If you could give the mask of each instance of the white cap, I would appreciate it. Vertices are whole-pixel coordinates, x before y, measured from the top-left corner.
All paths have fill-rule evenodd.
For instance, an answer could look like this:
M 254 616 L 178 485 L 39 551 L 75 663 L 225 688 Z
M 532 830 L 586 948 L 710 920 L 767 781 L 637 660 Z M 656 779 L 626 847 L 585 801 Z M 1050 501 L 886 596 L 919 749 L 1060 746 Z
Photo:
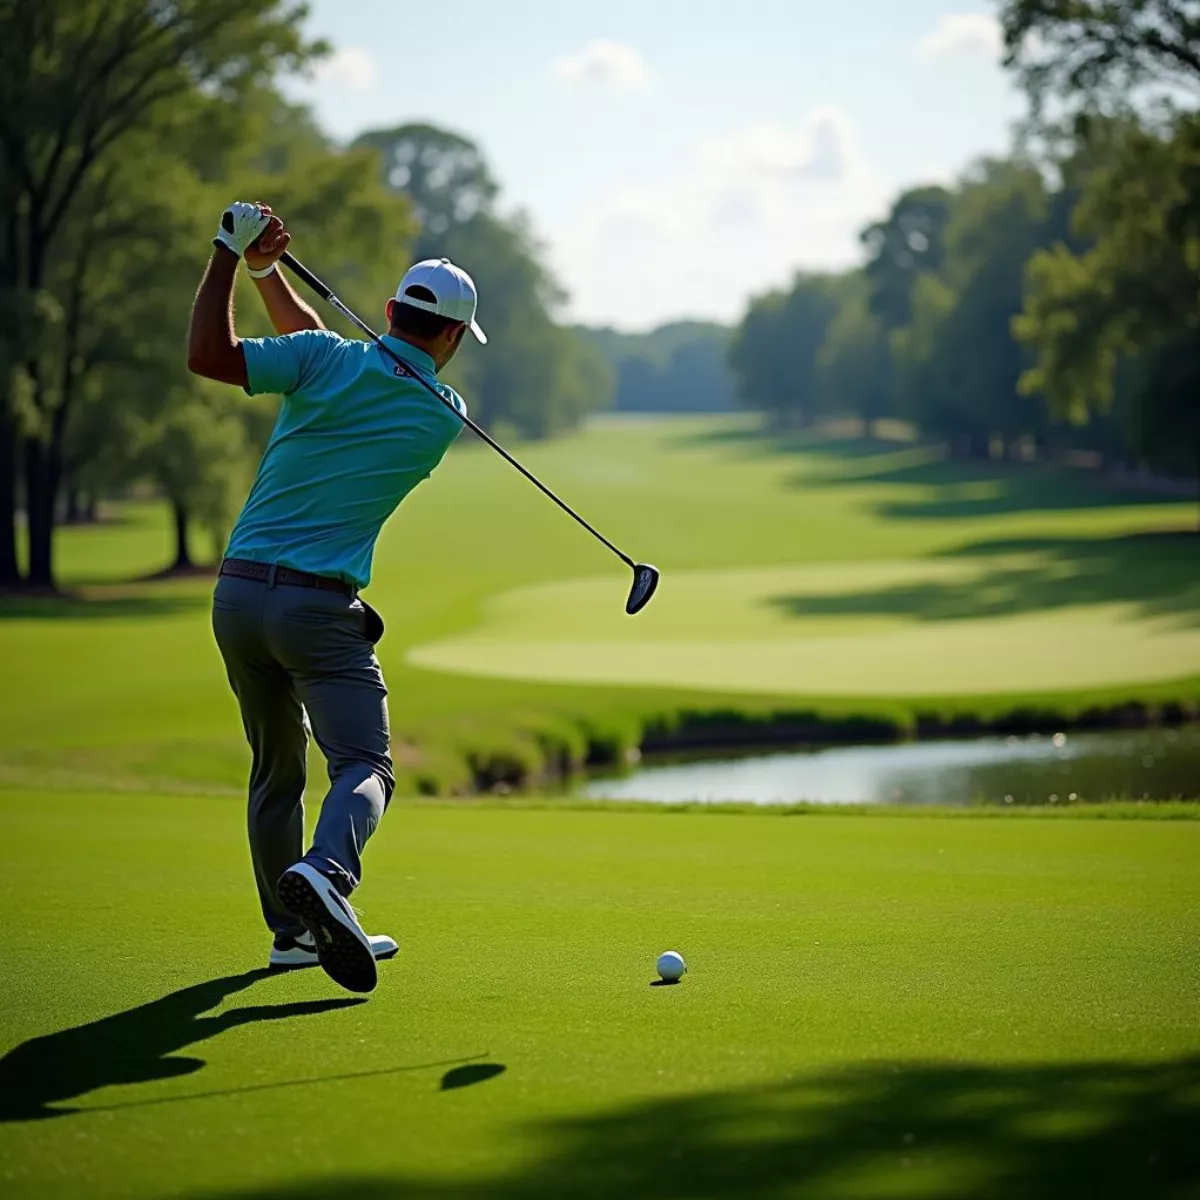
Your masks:
M 481 343 L 487 343 L 487 338 L 475 318 L 477 303 L 477 289 L 471 277 L 447 258 L 425 260 L 412 266 L 401 281 L 394 298 L 400 303 L 412 306 L 450 319 L 468 324 L 475 338 Z M 434 296 L 433 300 L 414 297 L 407 294 L 410 288 L 425 288 Z

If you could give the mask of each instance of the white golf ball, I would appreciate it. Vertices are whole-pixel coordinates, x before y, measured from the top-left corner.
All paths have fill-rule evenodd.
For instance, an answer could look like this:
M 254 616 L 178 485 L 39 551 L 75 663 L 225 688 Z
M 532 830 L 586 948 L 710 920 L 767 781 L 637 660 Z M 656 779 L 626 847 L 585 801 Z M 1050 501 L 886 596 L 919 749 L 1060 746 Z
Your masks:
M 660 977 L 665 981 L 678 981 L 687 970 L 686 964 L 682 956 L 676 951 L 667 951 L 660 955 L 655 966 Z

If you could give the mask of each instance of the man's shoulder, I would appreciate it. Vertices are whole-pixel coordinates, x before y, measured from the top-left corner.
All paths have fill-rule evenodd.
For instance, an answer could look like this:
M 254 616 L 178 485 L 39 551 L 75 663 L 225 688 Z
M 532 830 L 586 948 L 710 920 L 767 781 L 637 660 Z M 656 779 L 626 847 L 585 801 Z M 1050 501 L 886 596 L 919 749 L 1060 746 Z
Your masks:
M 463 416 L 467 415 L 467 407 L 465 401 L 453 388 L 439 380 L 436 384 L 437 389 L 444 399 L 455 408 L 458 413 Z
M 347 346 L 362 344 L 354 342 L 327 328 L 299 330 L 282 336 L 294 341 L 304 349 L 318 352 L 333 352 Z

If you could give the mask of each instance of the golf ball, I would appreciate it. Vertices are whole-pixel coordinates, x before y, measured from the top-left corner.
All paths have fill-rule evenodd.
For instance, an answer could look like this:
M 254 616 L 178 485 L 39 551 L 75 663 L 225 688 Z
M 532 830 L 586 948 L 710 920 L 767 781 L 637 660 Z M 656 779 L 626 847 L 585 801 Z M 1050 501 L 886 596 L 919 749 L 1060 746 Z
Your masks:
M 678 981 L 687 970 L 686 964 L 682 956 L 677 951 L 667 951 L 660 955 L 655 966 L 660 978 L 666 981 Z

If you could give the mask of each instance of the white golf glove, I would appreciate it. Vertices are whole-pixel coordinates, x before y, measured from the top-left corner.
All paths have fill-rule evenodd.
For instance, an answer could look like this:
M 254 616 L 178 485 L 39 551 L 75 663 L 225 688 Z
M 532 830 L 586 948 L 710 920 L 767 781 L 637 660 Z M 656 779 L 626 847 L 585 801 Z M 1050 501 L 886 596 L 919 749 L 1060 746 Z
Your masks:
M 213 239 L 214 244 L 223 245 L 240 258 L 246 249 L 265 229 L 269 221 L 269 216 L 264 214 L 257 204 L 246 202 L 234 202 L 224 212 L 217 232 Z

